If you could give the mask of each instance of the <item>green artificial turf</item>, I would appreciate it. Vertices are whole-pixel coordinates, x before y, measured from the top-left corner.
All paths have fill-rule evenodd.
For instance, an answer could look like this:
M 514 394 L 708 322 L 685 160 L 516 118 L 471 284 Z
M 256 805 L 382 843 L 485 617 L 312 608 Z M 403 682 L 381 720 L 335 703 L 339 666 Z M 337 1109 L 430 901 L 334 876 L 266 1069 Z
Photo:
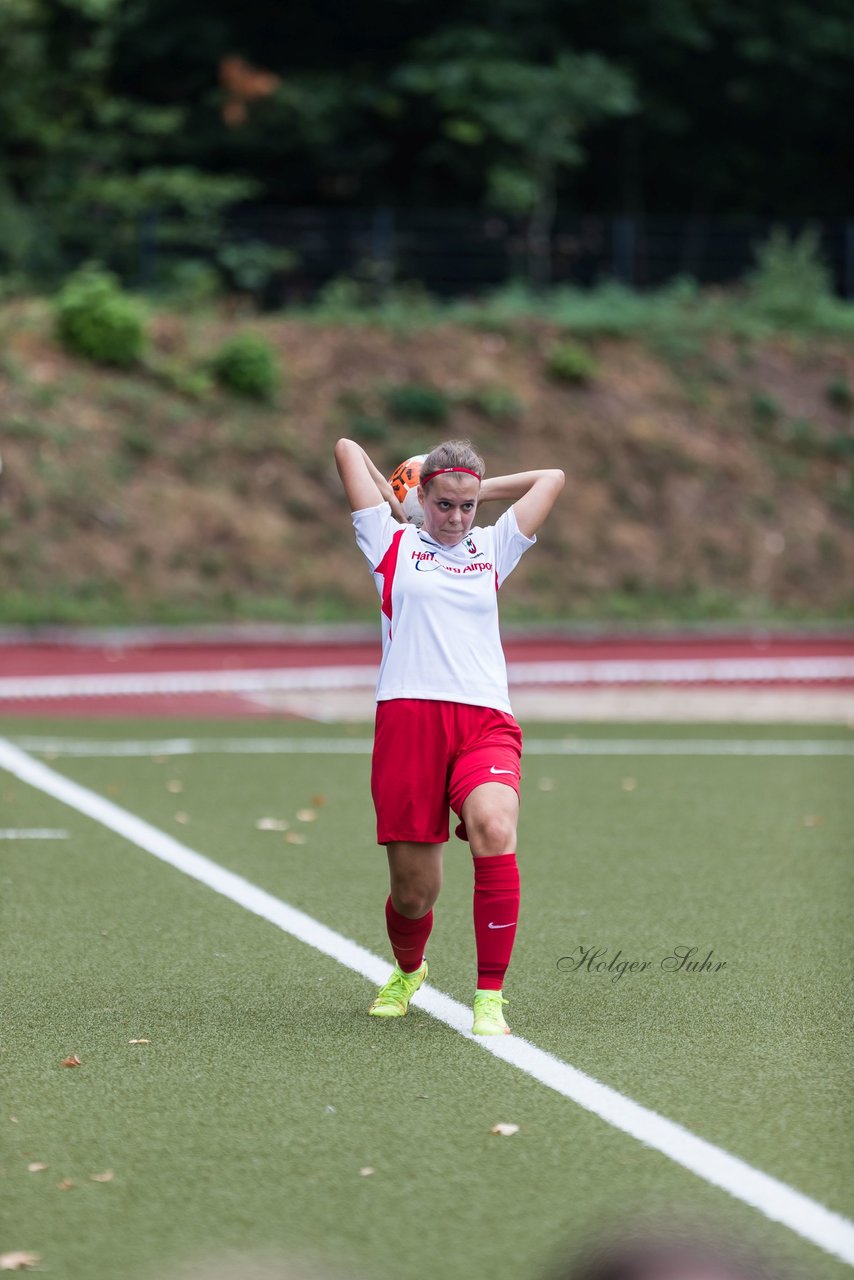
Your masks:
M 229 1277 L 254 1259 L 316 1259 L 327 1275 L 412 1280 L 536 1277 L 590 1228 L 640 1209 L 695 1212 L 751 1238 L 816 1280 L 837 1280 L 849 1269 L 799 1237 L 471 1044 L 415 1007 L 403 1021 L 379 1025 L 364 1016 L 371 984 L 55 800 L 1 773 L 2 827 L 65 827 L 69 840 L 0 843 L 4 1004 L 0 1048 L 0 1250 L 33 1250 L 57 1280 L 166 1277 L 225 1258 Z M 844 1014 L 854 763 L 851 758 L 531 756 L 526 759 L 520 845 L 524 913 L 507 986 L 509 1022 L 520 1035 L 842 1214 L 851 1215 L 850 1039 Z M 367 755 L 201 755 L 50 760 L 51 766 L 383 956 L 386 859 L 374 842 Z M 474 980 L 469 850 L 452 839 L 429 953 L 432 985 L 468 1003 Z M 101 738 L 367 736 L 364 726 L 7 722 L 6 733 Z M 536 726 L 528 736 L 852 738 L 827 728 Z M 593 946 L 651 963 L 644 973 L 568 972 L 558 961 Z M 667 973 L 659 962 L 684 943 L 727 963 L 719 972 Z M 254 826 L 261 817 L 285 819 L 306 843 Z M 498 1120 L 521 1126 L 510 1139 L 489 1134 Z M 81 1068 L 59 1065 L 78 1053 Z

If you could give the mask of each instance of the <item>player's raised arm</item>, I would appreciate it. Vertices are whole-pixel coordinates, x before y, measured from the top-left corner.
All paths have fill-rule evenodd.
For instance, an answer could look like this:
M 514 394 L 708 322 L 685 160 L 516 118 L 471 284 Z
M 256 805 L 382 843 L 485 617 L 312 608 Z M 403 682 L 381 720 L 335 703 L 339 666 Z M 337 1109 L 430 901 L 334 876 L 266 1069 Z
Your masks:
M 358 443 L 346 438 L 340 438 L 335 447 L 335 461 L 352 512 L 378 505 L 382 501 L 388 502 L 395 518 L 405 523 L 405 517 L 389 483 Z
M 527 537 L 534 536 L 551 510 L 565 483 L 565 473 L 559 469 L 546 469 L 484 479 L 481 486 L 479 501 L 504 500 L 512 503 L 520 532 Z

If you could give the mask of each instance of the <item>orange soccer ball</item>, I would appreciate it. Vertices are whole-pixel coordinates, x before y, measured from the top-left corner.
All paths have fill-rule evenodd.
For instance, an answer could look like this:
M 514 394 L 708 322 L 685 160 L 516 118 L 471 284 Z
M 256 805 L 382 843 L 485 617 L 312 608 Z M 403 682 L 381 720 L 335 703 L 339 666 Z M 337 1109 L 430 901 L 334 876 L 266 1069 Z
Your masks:
M 421 466 L 427 455 L 415 455 L 402 462 L 391 475 L 390 482 L 394 493 L 400 503 L 409 522 L 419 525 L 423 524 L 423 510 L 417 496 Z

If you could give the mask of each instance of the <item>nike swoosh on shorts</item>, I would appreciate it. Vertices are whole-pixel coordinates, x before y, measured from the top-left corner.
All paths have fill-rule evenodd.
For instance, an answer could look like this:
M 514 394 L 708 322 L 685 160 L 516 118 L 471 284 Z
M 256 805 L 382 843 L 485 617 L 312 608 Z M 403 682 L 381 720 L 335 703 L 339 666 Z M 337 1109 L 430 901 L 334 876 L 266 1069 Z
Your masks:
M 490 770 L 490 774 L 513 774 L 514 770 L 509 770 L 499 769 L 494 766 L 492 766 Z

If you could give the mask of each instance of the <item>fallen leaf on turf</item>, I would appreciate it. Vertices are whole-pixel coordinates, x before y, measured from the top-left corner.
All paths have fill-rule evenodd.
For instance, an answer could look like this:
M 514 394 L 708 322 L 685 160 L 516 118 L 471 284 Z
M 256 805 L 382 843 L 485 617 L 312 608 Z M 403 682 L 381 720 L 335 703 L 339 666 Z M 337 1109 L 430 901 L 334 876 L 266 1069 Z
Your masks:
M 272 817 L 264 817 L 256 820 L 255 824 L 255 828 L 259 830 L 272 831 L 285 831 L 289 829 L 289 823 L 285 820 Z
M 803 818 L 802 826 L 809 828 L 821 826 L 823 823 L 823 818 L 819 815 L 808 815 Z
M 112 1170 L 107 1170 L 101 1173 L 90 1175 L 90 1180 L 100 1183 L 108 1183 L 112 1181 L 114 1177 L 114 1174 Z
M 553 780 L 549 778 L 543 778 L 539 780 L 538 787 L 539 791 L 548 792 L 553 790 L 555 785 Z
M 33 1173 L 43 1171 L 48 1169 L 49 1167 L 48 1163 L 38 1162 L 32 1162 L 27 1166 L 28 1172 Z
M 375 1168 L 368 1166 L 360 1168 L 359 1172 L 360 1176 L 365 1177 L 371 1176 L 376 1172 Z
M 65 1191 L 73 1188 L 75 1184 L 70 1178 L 65 1178 L 57 1184 L 58 1190 Z
M 306 843 L 306 837 L 295 832 L 290 832 L 283 837 L 287 843 L 298 845 L 302 845 Z
M 311 797 L 311 804 L 317 808 L 323 807 L 326 802 L 326 797 L 322 794 L 316 794 Z
M 9 1252 L 0 1255 L 0 1271 L 7 1271 L 26 1270 L 35 1267 L 41 1260 L 41 1255 L 25 1252 Z
M 490 1133 L 494 1135 L 503 1136 L 511 1136 L 519 1132 L 519 1126 L 515 1124 L 503 1123 L 498 1123 L 491 1127 Z
M 15 1124 L 19 1123 L 19 1122 L 18 1118 L 14 1116 L 10 1116 L 9 1118 L 9 1122 Z
M 306 823 L 313 822 L 316 818 L 317 815 L 313 809 L 304 808 L 297 811 L 296 816 L 299 821 Z
M 177 812 L 174 816 L 175 821 L 180 824 L 185 824 L 189 822 L 189 815 L 184 812 Z
M 66 1057 L 62 1062 L 62 1067 L 78 1067 L 82 1065 L 82 1062 L 76 1054 Z
M 621 786 L 623 790 L 629 792 L 634 791 L 637 787 L 637 782 L 635 778 L 627 777 L 622 779 Z
M 150 1039 L 144 1038 L 140 1038 L 138 1039 L 132 1039 L 127 1042 L 131 1045 L 150 1044 Z
M 184 783 L 176 779 L 166 782 L 166 787 L 169 792 L 173 794 L 177 794 L 182 792 L 184 788 Z

